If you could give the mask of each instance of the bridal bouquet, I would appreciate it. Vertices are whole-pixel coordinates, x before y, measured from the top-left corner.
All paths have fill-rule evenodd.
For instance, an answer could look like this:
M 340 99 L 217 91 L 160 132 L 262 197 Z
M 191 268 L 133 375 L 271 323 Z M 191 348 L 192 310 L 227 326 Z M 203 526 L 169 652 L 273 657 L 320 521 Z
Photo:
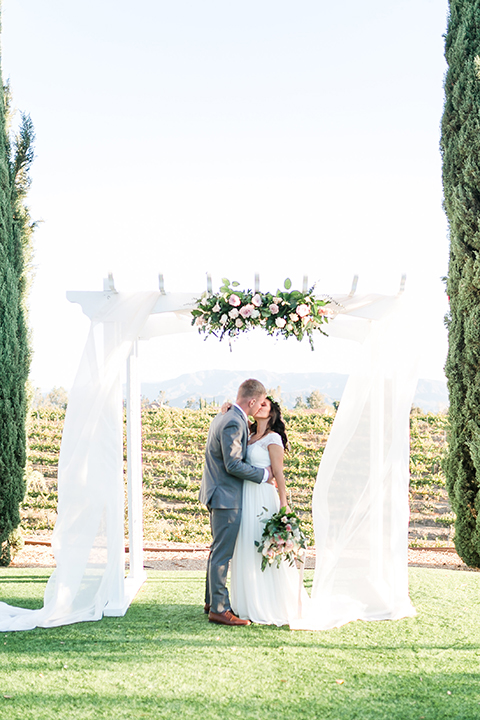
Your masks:
M 198 327 L 199 332 L 215 335 L 221 340 L 226 336 L 234 337 L 255 327 L 263 327 L 269 335 L 279 335 L 287 338 L 292 336 L 300 341 L 307 335 L 313 351 L 313 329 L 326 334 L 320 327 L 335 315 L 332 310 L 326 306 L 334 302 L 330 299 L 314 297 L 314 285 L 306 293 L 291 289 L 291 282 L 288 278 L 284 284 L 284 291 L 277 290 L 277 294 L 256 292 L 250 290 L 242 291 L 238 289 L 239 283 L 223 279 L 223 284 L 218 293 L 206 293 L 197 300 L 196 306 L 192 311 L 192 324 Z
M 287 512 L 285 507 L 282 507 L 279 512 L 267 519 L 261 521 L 265 523 L 265 527 L 260 542 L 255 541 L 255 544 L 262 555 L 262 563 L 261 568 L 263 572 L 267 566 L 276 563 L 277 569 L 283 559 L 288 560 L 291 566 L 297 558 L 302 562 L 299 552 L 307 547 L 307 539 L 300 526 L 300 521 L 295 512 Z

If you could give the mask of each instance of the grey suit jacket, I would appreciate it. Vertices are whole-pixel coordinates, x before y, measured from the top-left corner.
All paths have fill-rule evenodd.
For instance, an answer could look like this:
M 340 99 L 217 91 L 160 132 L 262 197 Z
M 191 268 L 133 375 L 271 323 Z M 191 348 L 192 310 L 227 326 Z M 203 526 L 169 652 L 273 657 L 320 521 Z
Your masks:
M 243 482 L 245 480 L 261 483 L 264 476 L 264 469 L 255 467 L 245 462 L 247 447 L 248 433 L 247 424 L 241 411 L 234 406 L 224 414 L 218 414 L 213 420 L 209 430 L 206 447 L 204 469 L 199 496 L 200 502 L 212 508 L 228 509 L 241 507 Z

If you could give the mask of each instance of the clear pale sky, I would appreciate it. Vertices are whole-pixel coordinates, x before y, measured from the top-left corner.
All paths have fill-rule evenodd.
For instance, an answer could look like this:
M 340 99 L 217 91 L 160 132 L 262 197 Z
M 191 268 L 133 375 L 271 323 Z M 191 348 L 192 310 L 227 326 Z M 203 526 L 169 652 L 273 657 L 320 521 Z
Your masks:
M 46 391 L 55 385 L 71 386 L 89 326 L 79 307 L 65 301 L 66 290 L 101 290 L 103 277 L 111 270 L 118 289 L 155 290 L 159 271 L 165 275 L 166 290 L 203 291 L 208 270 L 216 288 L 224 275 L 251 288 L 255 271 L 260 273 L 262 290 L 275 290 L 288 275 L 299 288 L 306 273 L 321 293 L 348 292 L 354 273 L 360 276 L 358 292 L 396 293 L 404 271 L 414 312 L 423 318 L 425 347 L 420 375 L 442 379 L 446 345 L 443 317 L 447 308 L 441 277 L 447 273 L 448 251 L 447 224 L 443 213 L 439 145 L 445 67 L 442 35 L 446 29 L 447 0 L 301 0 L 231 0 L 100 0 L 73 3 L 60 0 L 3 0 L 2 62 L 4 78 L 10 78 L 15 106 L 31 114 L 37 136 L 30 205 L 33 218 L 43 220 L 35 236 L 36 278 L 30 301 L 34 351 L 32 381 Z M 275 342 L 254 335 L 229 348 L 193 334 L 148 343 L 143 350 L 144 380 L 159 380 L 206 368 L 267 369 L 279 371 L 348 371 L 349 350 L 324 341 L 313 354 L 306 344 Z

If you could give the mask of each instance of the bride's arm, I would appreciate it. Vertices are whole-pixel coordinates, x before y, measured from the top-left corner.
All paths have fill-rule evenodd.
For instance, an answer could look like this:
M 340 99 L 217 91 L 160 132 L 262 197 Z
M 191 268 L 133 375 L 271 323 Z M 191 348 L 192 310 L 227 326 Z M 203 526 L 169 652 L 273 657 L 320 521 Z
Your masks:
M 286 507 L 287 512 L 291 512 L 287 501 L 286 488 L 283 465 L 284 457 L 284 448 L 276 444 L 271 443 L 268 447 L 271 462 L 272 472 L 277 484 L 279 494 L 280 504 L 281 507 Z

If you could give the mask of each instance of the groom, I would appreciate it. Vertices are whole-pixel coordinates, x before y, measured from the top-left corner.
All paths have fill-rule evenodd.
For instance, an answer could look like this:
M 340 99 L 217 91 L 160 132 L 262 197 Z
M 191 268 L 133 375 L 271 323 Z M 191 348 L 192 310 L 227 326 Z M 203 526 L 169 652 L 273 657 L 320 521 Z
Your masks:
M 229 563 L 233 555 L 241 518 L 243 481 L 247 480 L 260 483 L 269 481 L 272 477 L 271 468 L 261 469 L 245 463 L 248 435 L 248 415 L 255 416 L 265 401 L 266 391 L 263 385 L 255 379 L 248 379 L 241 384 L 237 396 L 236 402 L 228 412 L 218 414 L 213 420 L 209 430 L 206 447 L 204 470 L 200 489 L 199 500 L 209 509 L 212 540 L 207 566 L 205 609 L 210 622 L 232 626 L 249 625 L 251 621 L 240 619 L 232 613 L 226 583 Z

